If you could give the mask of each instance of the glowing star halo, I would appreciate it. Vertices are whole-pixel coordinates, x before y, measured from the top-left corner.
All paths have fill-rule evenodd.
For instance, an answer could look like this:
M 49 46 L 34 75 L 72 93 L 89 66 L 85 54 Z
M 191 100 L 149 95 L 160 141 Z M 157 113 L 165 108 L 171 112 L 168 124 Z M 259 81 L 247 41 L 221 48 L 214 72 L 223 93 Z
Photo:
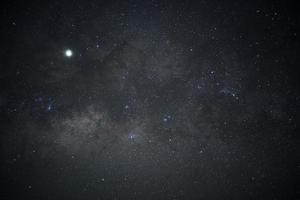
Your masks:
M 73 53 L 72 50 L 68 49 L 65 51 L 65 56 L 70 57 L 74 54 Z

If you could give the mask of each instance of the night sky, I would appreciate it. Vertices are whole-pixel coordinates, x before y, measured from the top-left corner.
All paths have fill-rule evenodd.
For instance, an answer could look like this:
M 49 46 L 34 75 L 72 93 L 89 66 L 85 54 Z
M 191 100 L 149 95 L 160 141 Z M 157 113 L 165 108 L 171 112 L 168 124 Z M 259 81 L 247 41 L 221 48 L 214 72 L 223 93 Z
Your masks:
M 33 200 L 54 199 L 144 200 L 255 199 L 295 199 L 300 194 L 297 182 L 300 166 L 298 149 L 300 112 L 299 74 L 300 53 L 299 10 L 292 1 L 244 0 L 219 1 L 215 0 L 181 1 L 152 0 L 104 1 L 97 0 L 67 1 L 32 1 L 9 1 L 1 4 L 0 55 L 0 124 L 1 187 L 0 199 L 28 199 Z

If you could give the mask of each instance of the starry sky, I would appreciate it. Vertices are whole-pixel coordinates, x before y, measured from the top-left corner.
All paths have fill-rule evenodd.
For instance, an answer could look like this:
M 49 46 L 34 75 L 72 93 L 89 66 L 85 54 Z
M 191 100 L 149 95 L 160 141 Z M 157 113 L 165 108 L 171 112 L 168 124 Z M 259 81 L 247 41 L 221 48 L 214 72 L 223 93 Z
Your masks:
M 294 1 L 243 0 L 219 1 L 215 0 L 183 1 L 154 0 L 66 1 L 8 1 L 1 6 L 0 53 L 0 121 L 1 199 L 97 199 L 101 200 L 138 199 L 172 200 L 215 199 L 297 199 L 297 173 L 299 169 L 299 155 L 297 148 L 299 141 L 299 72 L 298 67 L 300 62 L 299 19 Z

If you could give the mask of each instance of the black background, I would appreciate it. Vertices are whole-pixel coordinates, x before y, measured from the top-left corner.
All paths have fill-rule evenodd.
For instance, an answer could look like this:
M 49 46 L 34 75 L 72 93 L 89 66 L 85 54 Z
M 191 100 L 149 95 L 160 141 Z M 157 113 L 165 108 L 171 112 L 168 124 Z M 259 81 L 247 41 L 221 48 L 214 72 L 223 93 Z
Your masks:
M 133 1 L 11 1 L 1 3 L 0 83 L 1 163 L 1 199 L 296 199 L 299 154 L 297 150 L 299 126 L 299 15 L 296 3 L 289 1 L 216 1 L 212 0 L 194 1 Z M 67 49 L 73 50 L 73 56 L 68 57 L 64 54 Z

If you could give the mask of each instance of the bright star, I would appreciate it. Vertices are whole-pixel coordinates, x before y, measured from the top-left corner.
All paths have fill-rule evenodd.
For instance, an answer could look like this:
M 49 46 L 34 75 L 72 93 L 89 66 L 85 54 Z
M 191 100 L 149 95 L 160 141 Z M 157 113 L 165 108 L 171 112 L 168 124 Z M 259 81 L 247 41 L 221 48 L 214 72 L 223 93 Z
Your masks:
M 71 57 L 73 54 L 72 50 L 68 49 L 65 51 L 65 55 L 68 57 Z

